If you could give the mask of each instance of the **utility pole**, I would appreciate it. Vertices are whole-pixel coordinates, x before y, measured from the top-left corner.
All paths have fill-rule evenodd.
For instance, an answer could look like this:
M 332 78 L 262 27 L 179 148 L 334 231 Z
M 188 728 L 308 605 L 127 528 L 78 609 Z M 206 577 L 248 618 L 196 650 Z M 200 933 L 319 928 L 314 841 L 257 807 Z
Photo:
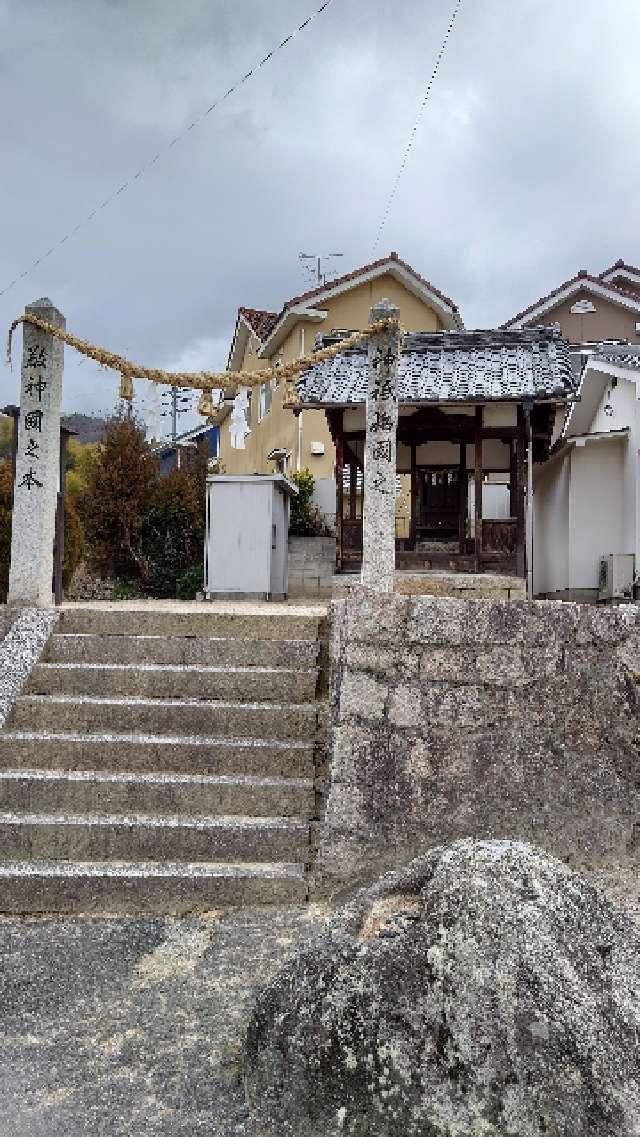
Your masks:
M 171 421 L 170 436 L 173 443 L 178 435 L 178 417 L 182 414 L 187 413 L 191 405 L 191 396 L 185 395 L 181 387 L 172 386 L 163 396 L 165 400 L 168 393 L 168 401 L 163 404 L 168 408 L 161 413 L 161 417 L 170 417 Z

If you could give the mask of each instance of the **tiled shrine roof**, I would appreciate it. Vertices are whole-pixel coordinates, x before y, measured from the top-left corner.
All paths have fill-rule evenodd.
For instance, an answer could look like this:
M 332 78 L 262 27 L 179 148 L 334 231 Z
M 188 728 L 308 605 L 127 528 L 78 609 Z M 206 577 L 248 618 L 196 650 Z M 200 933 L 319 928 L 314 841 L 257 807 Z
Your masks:
M 399 363 L 398 394 L 400 403 L 443 402 L 473 402 L 564 397 L 574 392 L 576 387 L 568 345 L 555 325 L 550 327 L 515 330 L 485 330 L 457 332 L 413 333 L 406 335 Z M 317 364 L 301 375 L 297 384 L 302 405 L 317 406 L 346 406 L 364 403 L 366 398 L 367 382 L 367 349 L 354 349 Z M 330 342 L 332 337 L 323 337 L 323 342 Z

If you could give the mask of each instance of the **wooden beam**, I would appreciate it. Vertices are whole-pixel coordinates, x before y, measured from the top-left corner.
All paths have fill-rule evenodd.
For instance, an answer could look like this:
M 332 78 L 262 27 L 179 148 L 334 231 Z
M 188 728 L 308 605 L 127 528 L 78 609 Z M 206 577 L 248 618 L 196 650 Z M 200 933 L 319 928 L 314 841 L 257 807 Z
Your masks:
M 482 466 L 483 458 L 483 439 L 482 435 L 483 427 L 483 406 L 475 406 L 475 439 L 474 458 L 475 480 L 475 544 L 476 572 L 479 568 L 482 552 L 482 505 L 483 483 L 483 470 Z
M 336 572 L 342 572 L 343 566 L 343 486 L 344 464 L 344 440 L 342 428 L 342 412 L 339 412 L 339 421 L 335 422 L 336 436 L 335 442 L 336 448 Z
M 525 461 L 526 421 L 522 406 L 518 406 L 518 436 L 516 442 L 516 464 L 515 514 L 517 521 L 516 552 L 516 572 L 519 577 L 526 577 L 526 536 L 525 513 Z
M 510 452 L 509 489 L 509 495 L 510 501 L 509 508 L 511 518 L 516 517 L 517 513 L 516 506 L 517 458 L 517 438 L 511 441 Z
M 416 541 L 417 503 L 418 484 L 416 462 L 416 446 L 414 442 L 411 445 L 411 479 L 410 502 L 410 547 L 414 550 Z
M 466 443 L 460 443 L 459 480 L 459 550 L 462 555 L 466 550 L 466 527 L 467 505 L 467 487 L 466 458 Z

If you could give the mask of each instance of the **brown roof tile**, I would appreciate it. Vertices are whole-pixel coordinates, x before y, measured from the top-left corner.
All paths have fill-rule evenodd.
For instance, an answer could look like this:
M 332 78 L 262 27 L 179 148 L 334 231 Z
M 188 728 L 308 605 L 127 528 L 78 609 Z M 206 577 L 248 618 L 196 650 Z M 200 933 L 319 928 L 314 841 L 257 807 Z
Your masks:
M 262 341 L 266 339 L 278 318 L 278 314 L 265 310 L 258 310 L 246 307 L 239 307 L 238 314 L 244 318 L 258 338 Z

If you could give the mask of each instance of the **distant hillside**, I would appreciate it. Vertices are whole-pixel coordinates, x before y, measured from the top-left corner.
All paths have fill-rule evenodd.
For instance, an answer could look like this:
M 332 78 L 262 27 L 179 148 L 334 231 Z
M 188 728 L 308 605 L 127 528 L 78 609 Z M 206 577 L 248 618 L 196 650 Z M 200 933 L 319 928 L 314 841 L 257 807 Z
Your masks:
M 66 428 L 75 432 L 79 443 L 83 445 L 103 441 L 104 433 L 108 420 L 104 417 L 88 415 L 79 413 L 62 416 L 62 425 Z

